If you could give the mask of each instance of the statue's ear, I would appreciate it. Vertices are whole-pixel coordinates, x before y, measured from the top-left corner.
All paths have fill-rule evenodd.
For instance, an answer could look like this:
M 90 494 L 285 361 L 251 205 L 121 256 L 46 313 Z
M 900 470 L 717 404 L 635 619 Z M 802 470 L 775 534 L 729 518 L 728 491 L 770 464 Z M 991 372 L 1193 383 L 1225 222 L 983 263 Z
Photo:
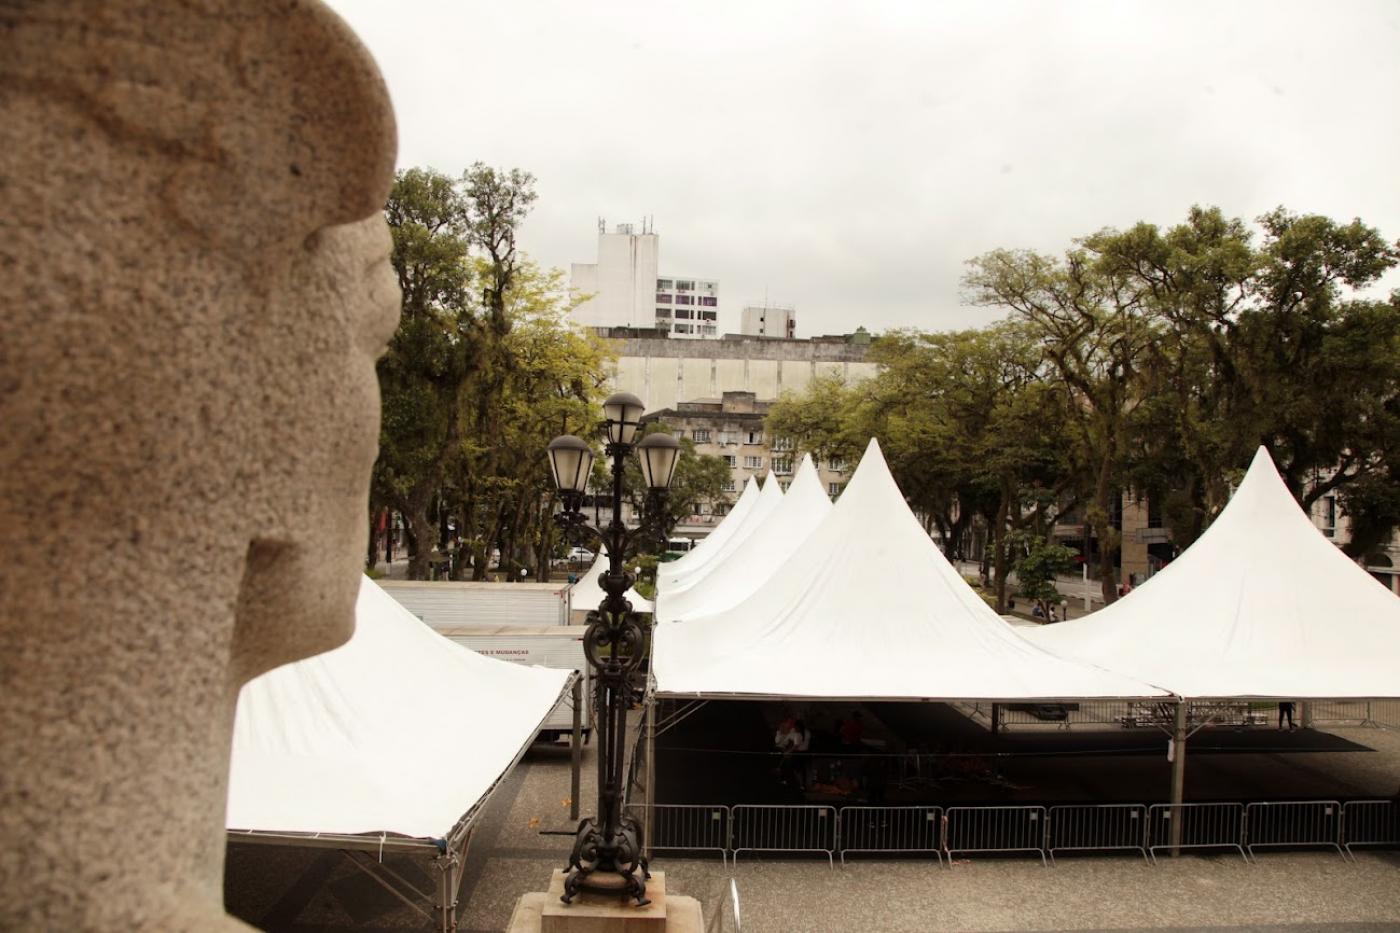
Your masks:
M 170 193 L 175 208 L 192 227 L 246 247 L 286 238 L 296 242 L 318 229 L 362 219 L 382 209 L 392 183 L 397 144 L 396 129 L 388 93 L 372 57 L 342 20 L 317 1 L 286 2 L 224 3 L 232 45 L 224 64 L 229 70 L 228 100 L 214 102 L 206 131 L 219 158 L 186 160 L 173 180 Z M 244 205 L 249 215 L 241 218 L 229 216 L 230 205 Z

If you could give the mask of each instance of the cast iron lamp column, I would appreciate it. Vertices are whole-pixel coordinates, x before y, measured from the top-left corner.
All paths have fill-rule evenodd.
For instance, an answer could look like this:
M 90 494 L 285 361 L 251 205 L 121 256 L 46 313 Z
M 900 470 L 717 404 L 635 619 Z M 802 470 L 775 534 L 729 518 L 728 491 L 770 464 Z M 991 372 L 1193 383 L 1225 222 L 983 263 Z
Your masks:
M 626 895 L 645 905 L 648 873 L 640 823 L 622 812 L 625 750 L 625 718 L 630 698 L 630 676 L 641 663 L 644 631 L 625 594 L 636 580 L 624 567 L 629 551 L 654 530 L 650 522 L 659 514 L 679 458 L 680 444 L 668 433 L 654 433 L 633 444 L 643 410 L 641 401 L 629 393 L 616 393 L 604 402 L 605 454 L 612 462 L 612 518 L 602 530 L 589 526 L 580 511 L 594 456 L 588 442 L 569 434 L 555 438 L 548 446 L 554 478 L 563 500 L 563 509 L 556 517 L 568 538 L 587 533 L 601 540 L 608 554 L 608 569 L 598 580 L 606 595 L 598 609 L 589 613 L 584 639 L 585 655 L 594 672 L 594 729 L 598 739 L 598 798 L 596 816 L 580 821 L 561 898 L 567 904 L 580 892 Z M 622 523 L 621 504 L 626 458 L 635 448 L 649 493 L 648 519 L 631 532 Z

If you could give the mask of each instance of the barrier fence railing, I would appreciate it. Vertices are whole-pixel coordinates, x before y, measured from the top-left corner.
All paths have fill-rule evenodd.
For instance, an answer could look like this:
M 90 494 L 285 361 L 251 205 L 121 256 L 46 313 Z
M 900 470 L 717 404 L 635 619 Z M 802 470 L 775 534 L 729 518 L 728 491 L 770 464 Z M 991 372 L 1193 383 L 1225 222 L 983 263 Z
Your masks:
M 648 845 L 651 850 L 678 852 L 720 852 L 723 861 L 727 863 L 730 846 L 730 807 L 721 805 L 692 805 L 658 804 L 651 807 L 651 835 Z M 645 825 L 646 805 L 629 805 L 627 809 Z
M 848 806 L 840 809 L 838 843 L 841 861 L 845 862 L 847 854 L 861 853 L 916 854 L 922 853 L 933 854 L 942 864 L 942 808 L 935 806 Z
M 833 867 L 836 848 L 838 815 L 835 807 L 823 805 L 736 805 L 730 808 L 730 852 L 736 862 L 740 851 L 765 852 L 801 852 L 824 853 Z
M 1245 850 L 1253 857 L 1255 847 L 1290 847 L 1319 846 L 1337 849 L 1338 854 L 1344 854 L 1341 844 L 1343 809 L 1339 801 L 1281 801 L 1277 802 L 1255 802 L 1247 804 L 1245 823 Z
M 1344 807 L 1342 826 L 1343 847 L 1350 854 L 1353 846 L 1400 846 L 1400 809 L 1394 800 L 1369 800 L 1365 801 L 1348 801 Z
M 946 809 L 944 819 L 944 849 L 951 859 L 953 853 L 990 853 L 1037 852 L 1046 863 L 1046 809 L 1042 806 L 999 806 L 971 807 L 955 806 Z
M 1052 861 L 1057 852 L 1125 850 L 1138 851 L 1149 862 L 1155 861 L 1148 847 L 1148 807 L 1140 804 L 1088 804 L 1084 805 L 1057 805 L 1049 809 L 1047 832 L 1047 851 Z
M 1245 805 L 1241 803 L 1183 803 L 1178 805 L 1170 804 L 1154 804 L 1149 809 L 1149 852 L 1155 852 L 1160 849 L 1184 848 L 1234 848 L 1248 862 L 1248 857 L 1244 847 Z M 1172 822 L 1174 818 L 1178 822 L 1179 840 L 1172 839 Z
M 851 806 L 839 808 L 825 805 L 654 805 L 650 849 L 678 853 L 719 852 L 725 861 L 741 852 L 825 854 L 832 865 L 838 853 L 844 865 L 848 854 L 933 854 L 940 863 L 956 854 L 1036 852 L 1047 865 L 1059 853 L 1074 851 L 1133 851 L 1152 862 L 1160 850 L 1233 849 L 1248 861 L 1259 847 L 1327 847 L 1349 855 L 1353 847 L 1400 847 L 1400 801 L 1384 799 L 1341 802 L 1335 800 L 1161 804 L 1102 804 L 967 806 Z M 644 805 L 629 805 L 629 812 L 645 817 Z M 1179 840 L 1172 842 L 1173 819 L 1180 823 Z

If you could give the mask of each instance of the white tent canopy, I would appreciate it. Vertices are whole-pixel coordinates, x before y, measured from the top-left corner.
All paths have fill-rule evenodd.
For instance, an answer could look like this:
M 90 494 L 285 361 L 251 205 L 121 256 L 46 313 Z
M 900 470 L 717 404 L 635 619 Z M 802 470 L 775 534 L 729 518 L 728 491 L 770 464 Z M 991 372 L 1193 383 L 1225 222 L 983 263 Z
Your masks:
M 571 587 L 571 597 L 570 604 L 573 611 L 590 611 L 598 608 L 606 595 L 599 582 L 599 578 L 607 568 L 608 559 L 606 546 L 600 548 L 598 555 L 588 572 Z M 631 604 L 634 612 L 649 613 L 653 611 L 652 602 L 639 594 L 634 588 L 629 588 L 624 595 Z
M 1400 601 L 1322 536 L 1288 491 L 1267 452 L 1261 447 L 1234 497 L 1204 534 L 1176 560 L 1121 600 L 1091 615 L 1025 632 L 1027 637 L 1048 650 L 1148 681 L 1184 697 L 1335 698 L 1400 697 Z
M 685 583 L 674 584 L 659 594 L 660 618 L 669 621 L 703 616 L 731 608 L 751 596 L 830 513 L 832 505 L 823 489 L 810 455 L 804 457 L 787 492 L 761 525 L 757 527 L 722 560 L 711 564 L 704 575 Z
M 232 830 L 350 834 L 387 832 L 418 838 L 444 838 L 483 799 L 531 741 L 571 679 L 570 671 L 521 666 L 480 656 L 437 635 L 366 577 L 359 594 L 355 636 L 341 648 L 270 671 L 244 686 L 237 707 L 226 827 Z
M 677 567 L 678 562 L 670 562 L 658 566 L 658 594 L 664 593 L 679 585 L 689 585 L 702 579 L 714 568 L 718 566 L 758 528 L 781 502 L 784 494 L 778 481 L 770 475 L 764 483 L 753 505 L 726 539 L 708 552 L 704 562 L 683 567 Z
M 707 563 L 740 528 L 760 496 L 759 480 L 752 476 L 745 484 L 742 493 L 732 509 L 708 535 L 702 539 L 689 551 L 659 570 L 670 576 L 680 576 L 689 573 Z
M 1067 698 L 1164 696 L 1163 692 L 1127 677 L 1058 658 L 1019 638 L 967 584 L 943 556 L 907 507 L 887 468 L 876 441 L 872 440 L 857 470 L 830 514 L 749 599 L 721 613 L 658 624 L 654 637 L 653 667 L 658 695 L 810 698 L 1051 700 Z

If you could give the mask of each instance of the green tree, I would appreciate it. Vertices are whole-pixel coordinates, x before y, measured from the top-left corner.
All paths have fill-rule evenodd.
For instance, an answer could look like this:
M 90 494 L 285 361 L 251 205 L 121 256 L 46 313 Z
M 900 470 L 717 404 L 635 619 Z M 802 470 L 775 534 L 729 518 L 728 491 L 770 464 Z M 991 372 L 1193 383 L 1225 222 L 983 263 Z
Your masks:
M 1018 530 L 1010 535 L 1010 548 L 1015 557 L 1013 565 L 1017 580 L 1019 595 L 1039 605 L 1042 618 L 1049 619 L 1051 607 L 1065 601 L 1056 584 L 1057 577 L 1071 572 L 1075 567 L 1076 552 L 1072 549 L 1047 540 L 1041 535 Z
M 467 204 L 451 178 L 430 170 L 412 169 L 398 173 L 385 209 L 393 244 L 391 260 L 403 295 L 401 322 L 378 366 L 383 412 L 379 458 L 374 469 L 371 519 L 386 504 L 403 514 L 413 543 L 409 572 L 414 579 L 425 579 L 436 527 L 429 513 L 462 434 L 459 401 L 478 351 L 469 289 L 473 276 L 467 232 Z

